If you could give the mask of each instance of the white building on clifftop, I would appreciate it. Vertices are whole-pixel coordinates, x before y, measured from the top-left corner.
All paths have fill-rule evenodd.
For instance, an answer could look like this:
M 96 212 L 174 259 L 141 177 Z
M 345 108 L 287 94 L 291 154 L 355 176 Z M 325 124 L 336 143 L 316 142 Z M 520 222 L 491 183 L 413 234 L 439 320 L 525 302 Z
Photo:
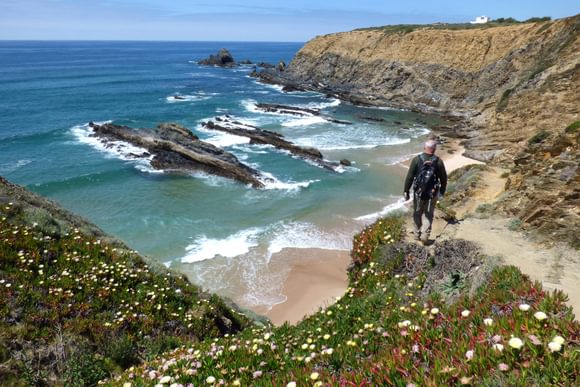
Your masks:
M 484 24 L 489 22 L 490 20 L 490 18 L 486 16 L 477 16 L 475 20 L 476 21 L 470 21 L 471 24 Z

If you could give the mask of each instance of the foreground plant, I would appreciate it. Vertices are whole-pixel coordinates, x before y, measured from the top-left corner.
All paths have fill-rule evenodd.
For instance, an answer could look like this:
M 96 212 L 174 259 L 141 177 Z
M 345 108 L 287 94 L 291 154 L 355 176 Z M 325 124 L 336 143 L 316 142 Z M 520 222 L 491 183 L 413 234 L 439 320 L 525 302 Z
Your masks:
M 361 385 L 454 385 L 458 384 L 519 385 L 525 380 L 537 385 L 576 385 L 579 374 L 580 326 L 564 303 L 566 297 L 560 292 L 548 294 L 513 267 L 496 267 L 487 277 L 484 285 L 448 304 L 438 293 L 422 294 L 428 277 L 423 271 L 413 277 L 409 275 L 410 258 L 393 252 L 406 250 L 399 240 L 401 235 L 394 232 L 400 225 L 400 219 L 383 219 L 359 234 L 353 253 L 358 257 L 351 274 L 350 285 L 344 295 L 331 306 L 307 318 L 295 326 L 247 330 L 238 334 L 182 347 L 155 360 L 142 365 L 104 384 L 142 386 L 163 384 L 181 386 L 210 384 L 266 386 Z

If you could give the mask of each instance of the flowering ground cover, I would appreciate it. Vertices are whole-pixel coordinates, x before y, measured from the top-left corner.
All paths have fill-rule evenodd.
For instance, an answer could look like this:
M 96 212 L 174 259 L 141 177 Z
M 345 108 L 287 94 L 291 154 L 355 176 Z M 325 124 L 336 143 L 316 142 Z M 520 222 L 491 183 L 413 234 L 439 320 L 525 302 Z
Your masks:
M 206 294 L 180 276 L 167 271 L 160 273 L 147 266 L 139 255 L 125 248 L 119 248 L 87 235 L 77 228 L 71 228 L 67 233 L 48 234 L 38 225 L 27 221 L 32 208 L 24 201 L 6 201 L 7 197 L 0 196 L 0 385 L 94 385 L 98 381 L 135 364 L 186 343 L 190 345 L 201 340 L 239 331 L 251 323 L 246 317 L 227 306 L 217 297 Z
M 577 385 L 580 372 L 580 324 L 573 319 L 572 310 L 565 305 L 566 296 L 560 292 L 550 293 L 543 291 L 540 284 L 532 282 L 515 267 L 486 265 L 486 258 L 456 255 L 450 260 L 449 250 L 470 255 L 476 254 L 459 240 L 457 247 L 452 242 L 417 264 L 417 250 L 402 242 L 402 220 L 397 218 L 383 219 L 368 227 L 355 237 L 350 284 L 344 295 L 331 306 L 305 319 L 295 326 L 252 328 L 236 334 L 181 346 L 101 384 L 116 386 L 191 386 L 195 385 L 308 386 L 367 386 L 390 385 L 404 386 L 443 385 Z M 444 262 L 455 268 L 466 268 L 451 285 L 464 282 L 459 292 L 445 292 L 446 287 L 436 284 L 442 277 L 431 275 Z

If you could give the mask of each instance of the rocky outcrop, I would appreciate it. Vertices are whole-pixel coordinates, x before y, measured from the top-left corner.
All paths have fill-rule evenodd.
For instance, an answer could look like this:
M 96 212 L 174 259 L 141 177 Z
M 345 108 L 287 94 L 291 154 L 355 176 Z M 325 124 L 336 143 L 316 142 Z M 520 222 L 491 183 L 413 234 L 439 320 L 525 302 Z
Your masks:
M 265 103 L 256 103 L 256 109 L 265 112 L 305 117 L 308 116 L 320 116 L 329 122 L 346 125 L 351 125 L 352 122 L 341 120 L 335 119 L 328 116 L 322 115 L 319 109 L 306 108 L 286 105 Z
M 260 144 L 271 145 L 278 149 L 284 150 L 295 156 L 309 161 L 316 165 L 335 172 L 340 165 L 349 165 L 348 161 L 344 160 L 339 163 L 332 162 L 325 160 L 319 150 L 312 148 L 306 148 L 298 146 L 284 139 L 282 134 L 262 129 L 233 120 L 228 117 L 216 117 L 214 121 L 204 122 L 202 125 L 207 129 L 220 131 L 239 136 L 250 138 L 250 144 Z
M 233 57 L 227 49 L 223 48 L 215 55 L 210 55 L 208 58 L 198 61 L 198 64 L 203 65 L 217 66 L 224 67 L 233 67 L 237 65 Z
M 580 155 L 579 150 L 580 134 L 571 130 L 556 133 L 544 134 L 548 132 L 542 132 L 529 140 L 528 145 L 514 157 L 514 166 L 511 170 L 506 185 L 506 191 L 500 200 L 496 203 L 496 207 L 507 215 L 519 219 L 523 229 L 540 233 L 544 240 L 569 242 L 575 249 L 580 249 L 580 239 L 578 235 L 580 228 Z
M 177 171 L 200 171 L 233 179 L 257 188 L 262 188 L 264 184 L 260 173 L 240 162 L 234 155 L 201 140 L 186 128 L 176 124 L 162 124 L 153 129 L 135 129 L 125 126 L 110 124 L 99 125 L 92 123 L 90 125 L 94 132 L 94 136 L 99 138 L 104 144 L 110 144 L 116 141 L 122 141 L 147 150 L 141 154 L 133 155 L 135 157 L 149 158 L 152 167 L 162 170 Z

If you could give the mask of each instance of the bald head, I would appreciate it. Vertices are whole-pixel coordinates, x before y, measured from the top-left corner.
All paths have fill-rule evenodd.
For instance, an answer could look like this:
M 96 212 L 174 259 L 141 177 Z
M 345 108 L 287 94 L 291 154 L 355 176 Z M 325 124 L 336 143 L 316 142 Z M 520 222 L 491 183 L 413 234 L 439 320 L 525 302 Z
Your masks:
M 428 154 L 434 154 L 437 146 L 437 142 L 434 140 L 429 140 L 425 142 L 424 147 L 424 152 Z

